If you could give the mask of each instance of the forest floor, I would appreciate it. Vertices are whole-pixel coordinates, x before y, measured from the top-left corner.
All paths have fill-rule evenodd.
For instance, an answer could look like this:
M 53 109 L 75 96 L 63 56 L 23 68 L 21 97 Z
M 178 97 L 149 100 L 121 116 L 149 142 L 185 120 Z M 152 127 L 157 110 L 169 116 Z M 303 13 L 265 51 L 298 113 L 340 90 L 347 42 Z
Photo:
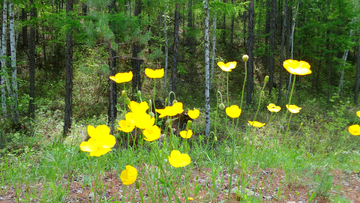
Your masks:
M 326 190 L 326 182 L 322 185 L 311 184 L 311 180 L 310 176 L 303 176 L 301 181 L 309 183 L 305 185 L 284 185 L 285 172 L 281 169 L 267 169 L 254 171 L 251 173 L 244 173 L 238 169 L 234 170 L 230 196 L 231 202 L 267 202 L 302 203 L 309 202 L 309 199 L 315 190 L 319 191 Z M 195 168 L 192 175 L 188 189 L 190 191 L 195 191 L 197 186 L 201 188 L 197 194 L 190 192 L 193 196 L 193 202 L 227 202 L 229 181 L 230 175 L 229 171 L 223 170 L 218 176 L 216 182 L 222 182 L 217 185 L 216 201 L 214 195 L 214 190 L 210 174 L 212 169 L 202 168 Z M 349 199 L 352 203 L 360 202 L 360 173 L 355 173 L 338 170 L 333 170 L 329 175 L 333 177 L 331 187 L 328 194 L 332 197 L 337 196 L 340 203 L 342 198 L 343 196 L 346 203 Z M 124 195 L 124 187 L 119 177 L 119 172 L 115 171 L 107 171 L 101 178 L 104 191 L 101 196 L 104 202 L 135 202 L 141 202 L 142 200 L 138 189 L 135 189 L 135 185 L 128 186 L 127 193 Z M 0 202 L 8 203 L 17 202 L 28 202 L 30 196 L 30 202 L 39 202 L 42 197 L 41 193 L 44 189 L 44 185 L 41 183 L 33 185 L 28 185 L 20 182 L 18 186 L 4 187 L 0 188 Z M 69 193 L 63 196 L 63 202 L 94 202 L 94 197 L 93 192 L 90 186 L 84 186 L 82 183 L 82 177 L 74 177 L 70 179 L 64 174 L 62 185 Z M 139 187 L 143 191 L 143 202 L 152 202 L 147 193 L 154 189 L 149 190 L 144 183 Z M 321 203 L 332 202 L 331 198 L 322 196 L 317 196 L 311 202 Z M 247 187 L 243 189 L 238 187 L 239 183 L 244 176 L 250 177 L 250 182 Z M 174 190 L 181 202 L 186 202 L 183 192 L 179 187 Z M 170 201 L 163 194 L 163 202 L 175 202 L 174 195 Z M 34 189 L 37 191 L 36 196 L 31 197 Z M 161 185 L 154 185 L 154 187 L 164 187 Z M 145 169 L 139 173 L 147 173 Z M 141 175 L 146 178 L 146 174 Z M 147 165 L 143 165 L 144 169 Z

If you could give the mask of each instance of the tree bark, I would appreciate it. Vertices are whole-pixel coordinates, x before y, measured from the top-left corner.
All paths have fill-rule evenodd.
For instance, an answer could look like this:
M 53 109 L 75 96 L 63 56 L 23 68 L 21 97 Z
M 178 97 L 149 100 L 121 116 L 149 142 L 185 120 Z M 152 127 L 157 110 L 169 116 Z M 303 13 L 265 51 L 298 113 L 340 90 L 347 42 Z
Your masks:
M 287 8 L 288 0 L 285 0 L 284 11 L 283 21 L 282 34 L 281 43 L 280 58 L 280 62 L 281 66 L 282 66 L 284 59 L 284 53 L 285 37 L 285 31 L 287 28 L 286 24 L 287 18 Z M 283 67 L 280 67 L 280 79 L 279 88 L 278 101 L 276 102 L 280 103 L 282 94 L 282 90 L 283 76 Z
M 204 35 L 205 55 L 205 110 L 206 120 L 205 131 L 205 135 L 208 136 L 210 131 L 210 86 L 209 67 L 209 1 L 207 0 L 205 0 L 204 6 L 205 18 L 205 31 Z
M 359 86 L 360 69 L 360 27 L 359 30 L 359 34 L 358 51 L 357 62 L 356 77 L 355 88 L 354 103 L 357 104 L 358 104 L 358 100 Z
M 1 63 L 1 70 L 3 73 L 2 77 L 0 74 L 0 85 L 2 86 L 1 91 L 1 102 L 3 118 L 7 118 L 6 99 L 6 91 L 4 85 L 5 87 L 5 84 L 8 89 L 9 83 L 7 75 L 6 64 L 6 60 L 5 56 L 7 56 L 7 43 L 6 45 L 7 39 L 6 41 L 7 35 L 7 0 L 4 0 L 3 5 L 3 11 L 2 28 L 1 47 L 0 59 Z
M 29 75 L 30 91 L 30 95 L 29 93 L 30 98 L 29 103 L 29 111 L 28 113 L 30 118 L 35 119 L 35 106 L 34 101 L 35 103 L 35 40 L 34 42 L 35 36 L 35 25 L 31 25 L 30 30 L 30 39 L 31 39 L 29 43 Z M 30 0 L 31 11 L 30 12 L 30 20 L 34 19 L 36 15 L 35 6 L 33 0 Z
M 248 49 L 248 54 L 249 58 L 247 64 L 248 62 L 247 71 L 247 96 L 246 98 L 247 104 L 251 104 L 252 102 L 252 96 L 254 83 L 253 78 L 254 73 L 253 72 L 254 54 L 253 56 L 254 38 L 254 0 L 251 0 L 250 3 L 248 11 L 249 15 L 248 30 L 248 43 L 247 41 Z
M 64 122 L 63 137 L 65 137 L 70 134 L 71 125 L 72 111 L 72 102 L 73 72 L 73 43 L 72 30 L 69 30 L 66 34 L 66 40 L 65 61 L 66 68 L 65 89 L 65 99 Z M 73 0 L 66 0 L 66 9 L 67 17 L 69 17 L 69 13 L 74 10 L 73 9 Z
M 216 16 L 217 10 L 214 10 L 213 23 L 213 31 L 212 38 L 213 36 L 212 49 L 212 58 L 211 62 L 210 79 L 210 90 L 212 87 L 212 83 L 214 71 L 214 64 L 216 48 L 216 22 L 217 18 Z
M 166 9 L 164 12 L 164 36 L 165 40 L 164 38 L 165 44 L 165 60 L 164 77 L 164 92 L 166 96 L 167 94 L 167 78 L 168 62 L 168 46 L 167 31 L 166 20 L 167 22 L 166 14 L 167 16 L 166 11 Z
M 233 57 L 234 55 L 233 49 L 234 33 L 234 28 L 235 14 L 233 14 L 231 19 L 231 23 L 230 30 L 231 28 L 230 35 L 230 42 L 229 51 L 229 55 Z M 234 4 L 234 0 L 232 0 L 231 3 Z
M 26 48 L 28 47 L 28 43 L 27 30 L 27 26 L 23 26 L 22 29 L 22 37 L 23 47 Z M 22 10 L 22 21 L 25 22 L 27 21 L 27 13 L 25 9 L 23 7 Z
M 9 10 L 10 30 L 10 43 L 11 63 L 11 67 L 12 77 L 11 86 L 12 88 L 11 93 L 12 93 L 11 97 L 12 101 L 10 105 L 12 113 L 12 122 L 15 123 L 19 123 L 19 118 L 18 101 L 18 97 L 17 76 L 16 55 L 16 46 L 15 33 L 15 29 L 14 20 L 15 22 L 14 15 L 14 8 L 13 10 L 14 5 L 11 1 L 9 4 Z
M 135 100 L 135 95 L 139 89 L 140 91 L 141 89 L 141 82 L 140 71 L 140 67 L 142 63 L 142 60 L 133 59 L 132 61 L 133 69 L 132 91 L 133 92 L 132 96 L 132 100 Z M 141 50 L 140 44 L 137 42 L 135 42 L 132 47 L 132 57 L 137 58 L 137 57 Z M 136 0 L 134 16 L 138 16 L 141 14 L 142 0 Z
M 175 15 L 174 34 L 173 54 L 172 66 L 172 70 L 171 87 L 171 91 L 175 93 L 176 95 L 176 87 L 177 69 L 178 46 L 179 36 L 178 37 L 179 29 L 180 20 L 179 13 L 179 5 L 177 2 L 176 6 Z M 170 97 L 170 102 L 172 103 L 174 99 L 174 97 L 172 93 Z
M 270 38 L 270 49 L 269 66 L 269 93 L 270 95 L 273 87 L 274 66 L 274 55 L 275 43 L 276 25 L 276 0 L 272 0 L 271 4 L 270 23 L 270 33 L 271 31 Z
M 191 32 L 193 28 L 192 11 L 192 2 L 193 4 L 192 0 L 189 0 L 189 4 L 188 5 L 189 9 L 188 16 L 188 23 L 187 27 L 189 28 L 189 32 L 187 34 L 187 45 L 188 45 L 191 52 L 193 52 L 193 44 L 192 40 L 193 42 L 192 32 Z M 190 31 L 190 35 L 189 33 Z

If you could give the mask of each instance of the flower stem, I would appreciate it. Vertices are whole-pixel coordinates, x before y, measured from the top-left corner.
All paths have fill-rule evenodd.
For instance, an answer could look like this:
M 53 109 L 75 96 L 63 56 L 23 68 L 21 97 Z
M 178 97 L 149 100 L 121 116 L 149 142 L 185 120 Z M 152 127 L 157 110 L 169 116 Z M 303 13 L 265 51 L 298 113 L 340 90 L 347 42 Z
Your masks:
M 296 75 L 294 75 L 292 89 L 289 97 L 289 101 L 288 105 L 291 105 L 291 101 L 294 88 L 296 79 Z M 287 117 L 288 111 L 286 111 L 285 116 L 282 122 L 281 126 L 282 128 L 283 124 Z
M 245 62 L 245 74 L 244 81 L 243 85 L 241 98 L 240 109 L 242 109 L 243 98 L 244 94 L 244 90 L 247 78 L 247 62 Z
M 228 86 L 229 76 L 229 72 L 227 72 L 227 106 L 229 107 L 230 106 L 229 103 L 229 90 L 228 88 L 229 84 Z

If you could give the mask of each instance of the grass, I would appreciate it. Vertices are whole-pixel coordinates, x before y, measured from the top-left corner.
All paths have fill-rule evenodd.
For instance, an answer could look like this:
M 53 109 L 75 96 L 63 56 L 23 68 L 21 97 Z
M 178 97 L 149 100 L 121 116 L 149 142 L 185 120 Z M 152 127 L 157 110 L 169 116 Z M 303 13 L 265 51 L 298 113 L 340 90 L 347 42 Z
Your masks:
M 265 108 L 273 99 L 272 94 L 268 97 L 263 95 L 257 104 L 258 110 L 245 105 L 241 116 L 233 121 L 226 115 L 225 110 L 217 108 L 220 101 L 212 100 L 212 131 L 208 137 L 203 135 L 205 120 L 205 113 L 202 109 L 200 117 L 193 121 L 194 136 L 185 141 L 179 136 L 171 135 L 162 131 L 164 137 L 151 143 L 139 139 L 135 144 L 129 139 L 129 135 L 116 130 L 114 134 L 118 143 L 110 152 L 100 157 L 90 157 L 87 153 L 80 151 L 79 145 L 87 135 L 86 129 L 88 125 L 98 126 L 107 123 L 107 118 L 93 102 L 104 102 L 102 96 L 95 100 L 77 97 L 77 104 L 89 101 L 89 106 L 74 111 L 82 118 L 73 121 L 71 133 L 65 140 L 61 138 L 63 123 L 62 111 L 48 108 L 63 104 L 53 102 L 47 103 L 46 99 L 40 100 L 35 122 L 23 118 L 23 129 L 11 130 L 11 124 L 3 124 L 4 144 L 0 150 L 0 201 L 9 202 L 187 202 L 284 202 L 291 201 L 316 202 L 353 202 L 359 199 L 358 193 L 360 164 L 359 139 L 348 132 L 346 127 L 359 121 L 355 114 L 356 110 L 350 103 L 345 102 L 334 96 L 332 101 L 340 104 L 326 111 L 322 107 L 321 101 L 303 100 L 301 113 L 292 115 L 290 126 L 287 122 L 282 123 L 286 109 L 283 104 L 281 113 L 271 114 Z M 191 164 L 181 168 L 173 168 L 168 161 L 168 157 L 174 148 L 191 156 Z M 127 164 L 133 166 L 139 171 L 136 182 L 130 186 L 123 185 L 119 176 Z M 193 101 L 195 95 L 183 95 L 176 98 L 184 103 L 184 109 L 191 109 L 199 103 Z M 256 111 L 258 121 L 266 123 L 263 128 L 253 128 L 246 123 L 253 120 Z M 118 121 L 124 118 L 123 99 L 120 99 Z M 152 93 L 143 92 L 143 100 L 152 98 Z M 100 87 L 92 87 L 88 84 L 86 89 L 77 89 L 78 93 L 93 88 L 100 89 Z M 230 93 L 230 105 L 238 102 Z M 153 88 L 153 83 L 145 82 L 144 87 Z M 96 111 L 93 117 L 88 117 L 89 111 Z M 161 84 L 157 83 L 157 89 L 161 89 Z M 79 77 L 78 83 L 84 78 Z M 293 101 L 298 102 L 296 96 Z M 227 101 L 224 95 L 223 101 Z

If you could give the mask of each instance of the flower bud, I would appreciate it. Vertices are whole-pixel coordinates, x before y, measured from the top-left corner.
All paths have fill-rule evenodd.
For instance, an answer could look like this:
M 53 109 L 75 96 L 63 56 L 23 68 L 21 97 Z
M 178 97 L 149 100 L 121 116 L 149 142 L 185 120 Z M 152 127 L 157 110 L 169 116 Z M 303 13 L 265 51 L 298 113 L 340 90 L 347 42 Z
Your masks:
M 214 141 L 217 142 L 218 141 L 217 136 L 214 136 Z
M 192 122 L 191 120 L 188 120 L 186 128 L 186 130 L 189 130 L 191 128 Z
M 303 122 L 302 124 L 301 122 L 300 127 L 303 126 Z
M 173 100 L 173 103 L 171 104 L 178 103 L 178 101 L 177 100 Z
M 135 186 L 136 189 L 139 189 L 140 188 L 140 184 L 139 181 L 136 181 Z
M 141 90 L 138 90 L 137 93 L 140 98 L 141 96 Z
M 223 110 L 225 109 L 225 104 L 223 103 L 222 102 L 219 106 L 220 109 Z
M 152 112 L 150 112 L 149 114 L 153 119 L 155 116 L 156 115 Z
M 244 62 L 247 62 L 249 57 L 248 55 L 243 55 L 242 60 L 243 58 Z
M 265 76 L 264 80 L 266 84 L 269 80 L 269 76 Z
M 130 105 L 130 101 L 131 102 L 129 98 L 126 98 L 126 104 L 129 105 Z
M 122 90 L 122 97 L 127 98 L 127 94 L 125 90 Z

